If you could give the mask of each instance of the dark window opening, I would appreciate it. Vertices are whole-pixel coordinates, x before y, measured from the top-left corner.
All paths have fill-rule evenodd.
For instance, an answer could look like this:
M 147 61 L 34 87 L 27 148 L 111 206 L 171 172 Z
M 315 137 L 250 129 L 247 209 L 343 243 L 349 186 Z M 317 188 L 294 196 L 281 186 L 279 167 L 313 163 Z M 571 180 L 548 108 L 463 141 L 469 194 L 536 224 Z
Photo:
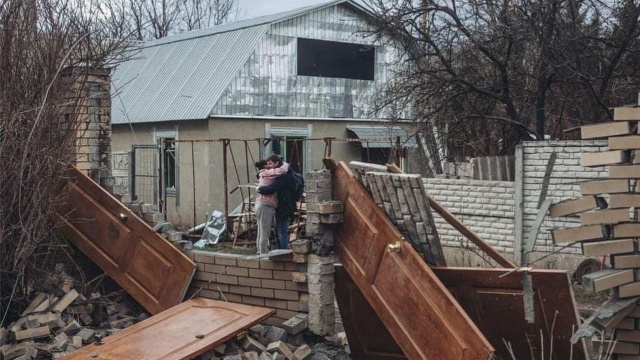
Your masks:
M 295 172 L 302 173 L 303 165 L 303 147 L 304 142 L 303 138 L 290 138 L 286 137 L 284 138 L 277 138 L 273 140 L 273 145 L 272 149 L 273 153 L 281 156 L 285 162 L 289 163 L 291 167 Z
M 362 80 L 374 80 L 375 46 L 298 38 L 297 47 L 298 56 L 297 61 L 298 75 L 312 76 L 334 78 L 344 78 Z
M 166 189 L 176 191 L 176 146 L 174 138 L 162 138 L 163 150 L 163 178 Z
M 363 147 L 362 152 L 362 161 L 364 162 L 381 165 L 384 165 L 390 162 L 391 154 L 391 148 L 371 148 Z

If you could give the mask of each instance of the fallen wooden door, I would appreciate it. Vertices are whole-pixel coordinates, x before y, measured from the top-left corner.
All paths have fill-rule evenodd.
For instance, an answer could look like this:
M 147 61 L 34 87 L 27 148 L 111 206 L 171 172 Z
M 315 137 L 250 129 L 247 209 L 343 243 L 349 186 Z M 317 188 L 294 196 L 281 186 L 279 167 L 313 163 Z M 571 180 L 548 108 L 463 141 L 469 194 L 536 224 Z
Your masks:
M 97 184 L 73 166 L 68 170 L 68 180 L 62 191 L 69 192 L 65 204 L 59 207 L 54 216 L 61 225 L 61 232 L 147 310 L 154 314 L 179 304 L 182 300 L 195 270 L 195 263 L 168 241 L 155 232 L 132 212 Z
M 269 317 L 274 311 L 273 309 L 251 306 L 201 298 L 197 298 L 185 302 L 136 324 L 113 335 L 104 338 L 101 345 L 93 344 L 84 347 L 64 357 L 65 360 L 95 359 L 100 360 L 129 359 L 144 360 L 182 360 L 191 359 L 234 337 L 238 333 Z
M 335 265 L 335 292 L 336 300 L 339 306 L 342 322 L 347 336 L 352 360 L 392 360 L 407 359 L 393 338 L 348 274 L 341 265 Z
M 510 345 L 516 359 L 530 359 L 534 353 L 534 359 L 563 360 L 567 359 L 580 360 L 586 359 L 586 350 L 583 340 L 572 345 L 570 340 L 574 332 L 578 329 L 579 319 L 575 306 L 572 287 L 566 271 L 552 270 L 532 270 L 528 272 L 531 276 L 533 291 L 534 322 L 530 324 L 525 321 L 525 316 L 522 279 L 523 273 L 505 269 L 459 268 L 433 268 L 434 273 L 450 291 L 496 349 L 496 354 L 504 359 L 511 359 L 505 343 Z
M 494 349 L 449 292 L 424 262 L 398 232 L 374 202 L 369 194 L 344 163 L 340 162 L 333 175 L 333 196 L 344 203 L 344 222 L 335 229 L 335 240 L 339 257 L 345 269 L 404 353 L 410 359 L 489 359 Z

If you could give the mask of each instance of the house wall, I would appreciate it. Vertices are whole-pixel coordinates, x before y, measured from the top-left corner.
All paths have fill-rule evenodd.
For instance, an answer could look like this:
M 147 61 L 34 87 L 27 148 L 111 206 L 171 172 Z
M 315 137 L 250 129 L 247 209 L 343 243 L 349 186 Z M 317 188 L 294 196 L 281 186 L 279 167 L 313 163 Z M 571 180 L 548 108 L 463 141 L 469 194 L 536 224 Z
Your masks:
M 310 128 L 309 141 L 305 141 L 306 153 L 304 172 L 323 168 L 322 160 L 325 154 L 324 137 L 347 138 L 346 125 L 355 123 L 340 119 L 310 121 L 306 120 L 233 118 L 212 118 L 207 121 L 186 121 L 148 124 L 114 125 L 112 146 L 114 152 L 118 153 L 119 168 L 129 168 L 122 164 L 125 152 L 131 151 L 131 144 L 154 144 L 154 133 L 173 131 L 177 128 L 178 148 L 178 194 L 167 196 L 167 220 L 174 224 L 189 227 L 204 222 L 206 216 L 215 210 L 224 212 L 225 176 L 222 139 L 232 139 L 227 154 L 227 192 L 232 191 L 239 184 L 253 184 L 257 182 L 255 169 L 253 163 L 260 158 L 260 147 L 256 139 L 269 136 L 265 131 L 270 127 Z M 361 151 L 357 142 L 333 141 L 330 154 L 339 161 L 361 160 Z M 250 194 L 245 187 L 229 195 L 229 212 Z M 116 174 L 116 181 L 122 191 L 128 188 L 128 175 L 123 171 Z M 263 154 L 270 155 L 270 150 L 266 147 Z M 189 140 L 194 140 L 192 161 L 192 146 Z M 245 151 L 245 138 L 249 151 Z M 249 173 L 247 176 L 247 156 Z M 359 122 L 356 124 L 367 124 L 367 122 Z M 410 149 L 412 153 L 418 149 Z M 125 195 L 125 201 L 130 199 Z
M 346 6 L 339 5 L 322 9 L 281 22 L 273 24 L 244 65 L 239 74 L 229 85 L 220 98 L 212 111 L 212 116 L 223 115 L 247 115 L 325 118 L 357 118 L 361 119 L 390 118 L 391 113 L 373 114 L 376 93 L 387 85 L 393 79 L 392 72 L 396 65 L 399 54 L 389 41 L 376 41 L 374 37 L 365 36 L 364 30 L 371 27 L 361 15 Z M 297 38 L 315 39 L 364 45 L 375 48 L 374 81 L 297 75 Z M 410 118 L 405 108 L 402 113 L 400 118 Z

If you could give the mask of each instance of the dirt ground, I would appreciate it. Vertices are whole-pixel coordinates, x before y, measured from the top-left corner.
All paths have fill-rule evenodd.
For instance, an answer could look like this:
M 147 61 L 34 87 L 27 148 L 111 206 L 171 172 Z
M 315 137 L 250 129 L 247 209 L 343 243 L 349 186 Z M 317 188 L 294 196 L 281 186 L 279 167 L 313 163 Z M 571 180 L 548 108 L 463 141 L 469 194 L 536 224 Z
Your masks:
M 599 293 L 593 294 L 587 293 L 580 284 L 574 284 L 573 287 L 575 300 L 577 309 L 580 317 L 584 320 L 590 316 L 608 300 L 610 299 L 610 295 L 608 291 L 604 291 Z

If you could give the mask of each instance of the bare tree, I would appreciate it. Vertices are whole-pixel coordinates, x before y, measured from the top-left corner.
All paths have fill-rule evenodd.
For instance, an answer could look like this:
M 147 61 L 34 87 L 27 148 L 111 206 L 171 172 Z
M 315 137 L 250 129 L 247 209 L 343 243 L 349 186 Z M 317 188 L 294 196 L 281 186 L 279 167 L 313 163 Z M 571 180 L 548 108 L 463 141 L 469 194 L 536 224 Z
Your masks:
M 65 248 L 64 243 L 56 233 L 56 224 L 51 217 L 52 211 L 63 195 L 56 185 L 63 176 L 65 167 L 74 160 L 74 144 L 79 124 L 76 108 L 81 100 L 86 98 L 81 86 L 73 88 L 86 79 L 88 70 L 95 67 L 109 67 L 123 45 L 109 40 L 100 19 L 86 2 L 79 0 L 0 0 L 0 107 L 0 161 L 3 165 L 0 174 L 0 310 L 0 325 L 11 319 L 9 311 L 19 309 L 28 291 L 26 276 L 34 276 L 45 263 L 52 260 L 48 255 L 56 249 Z
M 112 19 L 109 28 L 114 37 L 132 40 L 140 40 L 159 39 L 178 32 L 205 28 L 223 23 L 228 20 L 232 20 L 237 11 L 237 0 L 94 0 L 106 19 Z
M 640 49 L 638 22 L 640 18 L 640 8 L 634 0 L 607 2 L 596 0 L 514 0 L 440 0 L 402 1 L 364 0 L 375 14 L 372 20 L 379 36 L 390 36 L 403 51 L 407 64 L 378 100 L 381 109 L 392 101 L 402 101 L 413 108 L 427 147 L 435 154 L 446 154 L 450 157 L 510 154 L 518 142 L 549 137 L 562 138 L 564 129 L 585 123 L 601 121 L 610 117 L 609 107 L 621 105 L 636 97 L 640 64 L 637 60 Z

